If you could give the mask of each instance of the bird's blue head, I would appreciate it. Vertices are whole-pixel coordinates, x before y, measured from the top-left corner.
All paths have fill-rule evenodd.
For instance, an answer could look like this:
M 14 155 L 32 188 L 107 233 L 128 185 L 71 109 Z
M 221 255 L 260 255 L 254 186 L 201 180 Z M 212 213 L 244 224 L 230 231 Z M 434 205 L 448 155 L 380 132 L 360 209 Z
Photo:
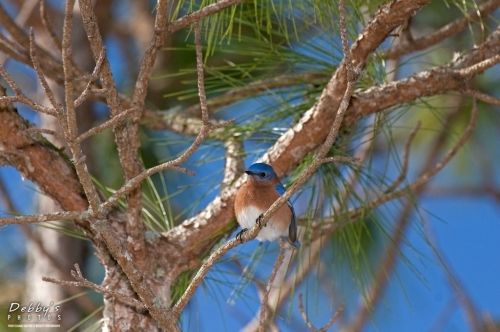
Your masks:
M 274 182 L 277 178 L 277 176 L 274 170 L 270 165 L 263 163 L 254 163 L 244 172 L 259 182 Z

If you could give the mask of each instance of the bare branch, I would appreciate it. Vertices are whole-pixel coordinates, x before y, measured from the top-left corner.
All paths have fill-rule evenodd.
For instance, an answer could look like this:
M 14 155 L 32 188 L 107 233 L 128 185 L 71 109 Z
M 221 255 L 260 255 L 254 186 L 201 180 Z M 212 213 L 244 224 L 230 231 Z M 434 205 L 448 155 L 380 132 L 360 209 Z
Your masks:
M 59 139 L 64 140 L 64 135 L 59 132 L 57 132 L 53 130 L 43 128 L 39 128 L 34 127 L 30 128 L 29 128 L 25 131 L 31 134 L 34 133 L 45 134 L 50 135 Z
M 464 68 L 460 69 L 454 70 L 454 72 L 463 77 L 469 79 L 476 75 L 480 74 L 481 73 L 485 70 L 499 63 L 500 63 L 500 54 L 499 54 L 492 57 L 479 62 Z
M 51 103 L 53 108 L 59 112 L 57 113 L 62 113 L 62 105 L 56 101 L 54 94 L 52 90 L 48 84 L 46 80 L 36 53 L 36 48 L 33 28 L 31 28 L 29 33 L 30 45 L 30 55 L 33 65 L 43 89 L 47 97 Z
M 194 23 L 194 28 L 196 51 L 196 59 L 198 78 L 198 92 L 200 100 L 201 116 L 203 125 L 208 127 L 209 123 L 209 117 L 205 89 L 204 85 L 203 62 L 202 46 L 201 41 L 199 25 L 196 20 Z
M 344 308 L 344 304 L 341 305 L 336 311 L 332 317 L 329 321 L 323 328 L 317 329 L 309 320 L 305 311 L 303 304 L 303 297 L 302 293 L 300 293 L 298 298 L 299 302 L 299 310 L 305 323 L 307 324 L 308 328 L 315 332 L 325 332 L 330 328 L 340 315 L 342 312 Z
M 318 259 L 326 239 L 330 235 L 326 233 L 318 239 L 316 239 L 309 244 L 303 246 L 302 257 L 307 257 L 307 259 L 301 260 L 299 265 L 296 270 L 296 273 L 291 274 L 286 280 L 279 285 L 279 292 L 275 292 L 270 294 L 267 306 L 274 309 L 277 312 L 283 305 L 285 301 L 296 288 L 307 276 L 311 269 L 317 268 Z M 259 319 L 254 319 L 247 324 L 243 330 L 246 331 L 256 331 L 260 325 Z M 300 240 L 303 244 L 303 239 Z M 293 255 L 295 251 L 291 254 Z
M 190 25 L 200 20 L 205 17 L 212 15 L 222 10 L 235 4 L 241 3 L 245 0 L 223 0 L 216 3 L 207 6 L 199 10 L 192 13 L 188 14 L 177 20 L 173 22 L 168 24 L 167 28 L 169 33 L 172 33 Z
M 268 282 L 264 296 L 261 302 L 260 322 L 258 332 L 264 332 L 265 330 L 268 312 L 269 310 L 268 301 L 271 290 L 278 271 L 283 262 L 284 258 L 285 245 L 282 239 L 280 237 L 279 242 L 280 248 L 278 256 L 276 260 Z
M 122 302 L 132 307 L 139 309 L 145 309 L 144 305 L 139 301 L 126 295 L 124 295 L 95 284 L 84 278 L 81 272 L 79 265 L 75 263 L 76 272 L 72 270 L 71 274 L 76 281 L 66 281 L 53 278 L 46 277 L 42 277 L 42 280 L 48 282 L 66 286 L 81 287 L 85 287 L 90 288 L 96 291 L 105 295 L 113 297 Z
M 398 253 L 403 242 L 403 237 L 407 229 L 410 222 L 410 217 L 415 205 L 413 199 L 407 199 L 394 228 L 390 243 L 381 259 L 371 284 L 367 291 L 366 296 L 360 300 L 360 306 L 356 314 L 346 328 L 347 331 L 357 331 L 361 330 L 371 313 L 372 308 L 376 306 L 382 295 L 386 285 L 389 279 L 389 275 L 396 263 Z M 448 131 L 446 127 L 439 133 L 432 146 L 422 167 L 421 174 L 425 174 L 431 167 L 437 156 L 443 148 L 446 141 Z M 446 126 L 451 126 L 452 121 L 458 114 L 460 107 L 460 102 L 458 101 L 456 106 L 447 116 Z M 412 131 L 406 143 L 405 151 L 405 155 L 409 154 L 409 149 L 413 134 L 414 136 L 419 126 L 418 124 Z M 418 196 L 424 189 L 427 184 L 427 182 L 414 190 L 413 194 Z
M 85 220 L 77 219 L 80 214 L 88 208 L 88 203 L 84 197 L 84 193 L 75 173 L 74 169 L 62 152 L 46 142 L 38 136 L 28 133 L 34 126 L 19 115 L 12 105 L 1 103 L 5 90 L 0 87 L 0 145 L 3 149 L 0 159 L 5 159 L 8 164 L 16 167 L 24 178 L 29 179 L 37 184 L 41 192 L 57 201 L 63 210 L 76 212 L 68 212 L 68 216 L 58 214 L 52 215 L 30 216 L 3 219 L 3 224 L 16 223 L 30 223 L 51 220 L 71 219 L 76 220 L 77 224 L 87 230 L 88 224 Z
M 83 103 L 89 96 L 89 92 L 105 93 L 107 91 L 104 89 L 98 89 L 98 91 L 93 90 L 92 88 L 92 84 L 97 80 L 98 80 L 101 67 L 106 55 L 106 49 L 104 46 L 100 54 L 93 71 L 90 76 L 89 81 L 86 86 L 85 88 L 80 95 L 75 101 L 74 103 L 75 107 L 77 107 Z
M 6 81 L 14 92 L 18 102 L 20 102 L 30 107 L 34 110 L 51 116 L 58 117 L 59 115 L 55 109 L 46 107 L 42 105 L 36 103 L 26 96 L 12 78 L 5 70 L 3 66 L 0 63 L 0 74 Z M 0 97 L 1 99 L 6 98 L 4 97 Z M 9 101 L 8 99 L 5 101 Z
M 341 162 L 356 163 L 360 162 L 361 159 L 357 157 L 341 156 L 335 156 L 333 157 L 329 157 L 321 158 L 320 161 L 322 163 Z
M 124 121 L 127 116 L 135 110 L 131 108 L 126 110 L 118 115 L 114 117 L 102 124 L 87 131 L 76 138 L 76 142 L 79 143 L 86 139 L 103 131 Z
M 29 40 L 22 28 L 17 25 L 8 14 L 3 7 L 3 5 L 0 5 L 0 21 L 4 27 L 9 33 L 12 37 L 15 40 L 23 47 L 27 50 L 29 49 Z
M 0 217 L 0 225 L 21 224 L 27 224 L 43 222 L 61 220 L 71 220 L 79 218 L 83 211 L 77 212 L 79 211 L 62 211 L 64 212 L 59 212 L 48 214 L 29 215 L 25 216 L 7 217 Z
M 212 253 L 206 261 L 200 268 L 194 277 L 184 293 L 172 309 L 174 313 L 179 317 L 184 308 L 187 304 L 200 284 L 204 279 L 206 275 L 214 264 L 226 253 L 231 249 L 241 244 L 240 239 L 233 238 L 221 246 L 214 252 Z M 245 236 L 248 232 L 246 232 L 241 235 Z M 256 234 L 254 237 L 258 236 Z
M 486 2 L 479 4 L 478 8 L 475 8 L 465 16 L 457 19 L 431 34 L 424 35 L 420 38 L 411 40 L 411 42 L 405 42 L 394 46 L 390 49 L 385 51 L 384 54 L 385 59 L 397 59 L 404 55 L 417 51 L 427 49 L 427 48 L 440 42 L 445 39 L 457 34 L 473 22 L 477 22 L 481 20 L 500 6 L 500 0 L 491 0 Z
M 402 168 L 400 174 L 396 180 L 387 188 L 385 192 L 390 192 L 396 189 L 402 182 L 405 178 L 407 174 L 409 159 L 410 148 L 413 140 L 421 126 L 421 122 L 419 120 L 415 126 L 408 137 L 405 145 L 403 159 Z
M 462 284 L 449 263 L 439 245 L 436 235 L 431 227 L 430 223 L 426 223 L 426 229 L 427 237 L 431 243 L 434 252 L 441 264 L 443 271 L 449 279 L 449 286 L 455 294 L 457 300 L 463 307 L 467 318 L 469 322 L 471 331 L 481 331 L 481 328 L 483 321 L 472 299 L 466 290 L 466 287 Z
M 500 106 L 500 99 L 494 97 L 476 90 L 467 89 L 467 90 L 461 92 L 465 95 L 473 98 L 493 105 Z
M 75 88 L 74 83 L 74 79 L 73 65 L 71 60 L 72 56 L 72 52 L 71 37 L 72 29 L 73 11 L 75 0 L 67 0 L 66 4 L 63 28 L 62 55 L 64 74 L 64 81 L 66 116 L 66 120 L 60 123 L 65 133 L 67 139 L 67 143 L 72 153 L 77 175 L 83 187 L 91 209 L 94 213 L 98 213 L 100 200 L 85 163 L 85 156 L 82 151 L 81 147 L 77 141 L 78 133 L 78 125 L 77 127 L 75 104 L 73 98 Z
M 41 0 L 40 3 L 40 14 L 42 23 L 47 33 L 52 41 L 52 42 L 61 53 L 62 51 L 62 46 L 60 41 L 53 30 L 51 24 L 49 24 L 49 19 L 47 16 L 45 5 L 45 0 Z
M 23 63 L 29 63 L 29 57 L 18 50 L 18 45 L 15 44 L 11 42 L 0 34 L 0 52 L 2 52 L 3 53 L 5 58 L 9 58 L 16 61 Z M 1 64 L 4 61 L 0 61 Z

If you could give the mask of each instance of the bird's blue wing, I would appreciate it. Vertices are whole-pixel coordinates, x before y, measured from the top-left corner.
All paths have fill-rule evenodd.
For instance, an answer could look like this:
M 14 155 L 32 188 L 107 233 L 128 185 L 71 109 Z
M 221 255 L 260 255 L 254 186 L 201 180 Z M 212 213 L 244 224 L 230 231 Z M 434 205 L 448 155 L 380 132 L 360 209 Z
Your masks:
M 285 193 L 286 189 L 281 183 L 280 183 L 275 186 L 276 191 L 282 196 Z
M 292 214 L 292 218 L 290 222 L 289 229 L 289 233 L 288 240 L 291 245 L 296 248 L 300 248 L 300 243 L 297 238 L 297 225 L 296 216 L 292 203 L 288 199 L 287 204 L 291 210 Z M 275 186 L 276 191 L 281 195 L 285 194 L 286 188 L 280 183 Z

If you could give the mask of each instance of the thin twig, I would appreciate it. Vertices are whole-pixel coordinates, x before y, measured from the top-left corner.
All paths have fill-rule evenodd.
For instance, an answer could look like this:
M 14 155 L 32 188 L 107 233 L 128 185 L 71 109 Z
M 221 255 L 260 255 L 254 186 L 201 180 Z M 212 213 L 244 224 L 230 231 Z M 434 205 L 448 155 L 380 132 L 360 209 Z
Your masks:
M 330 328 L 340 315 L 342 312 L 344 308 L 344 304 L 341 305 L 336 311 L 329 321 L 323 328 L 317 329 L 309 320 L 304 308 L 303 303 L 303 295 L 301 292 L 298 297 L 299 303 L 299 310 L 304 321 L 308 327 L 310 329 L 315 332 L 325 332 Z
M 493 105 L 500 106 L 500 99 L 481 92 L 476 90 L 468 89 L 464 91 L 462 91 L 462 94 L 473 98 Z
M 42 242 L 40 237 L 33 232 L 31 227 L 27 225 L 21 224 L 19 227 L 25 238 L 34 245 L 36 250 L 38 251 L 49 260 L 50 264 L 58 271 L 60 275 L 64 275 L 66 270 L 61 266 L 61 260 L 56 258 L 53 254 L 49 253 Z M 18 211 L 1 177 L 0 178 L 0 198 L 1 196 L 5 206 L 10 213 L 14 214 L 18 214 Z M 86 310 L 91 311 L 95 310 L 95 306 L 93 302 L 88 298 L 84 297 L 78 297 L 76 300 L 79 306 Z M 69 288 L 67 292 L 71 295 L 76 295 L 79 293 L 73 288 Z
M 466 289 L 454 272 L 439 245 L 436 235 L 433 230 L 431 224 L 427 221 L 425 230 L 428 238 L 432 246 L 434 254 L 436 255 L 440 262 L 444 273 L 445 273 L 449 280 L 450 287 L 455 294 L 456 300 L 463 306 L 466 316 L 469 321 L 471 331 L 481 331 L 482 321 L 481 316 L 480 316 L 472 299 L 467 292 Z
M 33 28 L 31 28 L 29 33 L 30 47 L 30 55 L 33 65 L 34 70 L 36 72 L 45 94 L 51 103 L 53 108 L 62 114 L 62 105 L 56 101 L 55 96 L 52 90 L 48 84 L 46 80 L 38 59 L 36 51 L 36 47 Z
M 193 23 L 195 39 L 196 51 L 196 65 L 198 76 L 197 87 L 198 85 L 198 93 L 200 101 L 201 116 L 202 122 L 204 126 L 210 126 L 206 94 L 205 92 L 203 68 L 203 59 L 201 39 L 199 25 L 197 20 Z
M 134 111 L 134 109 L 128 109 L 123 112 L 98 126 L 93 128 L 82 134 L 76 138 L 76 142 L 79 143 L 86 139 L 103 131 L 123 121 L 128 115 Z
M 402 168 L 400 173 L 398 177 L 385 192 L 390 192 L 396 189 L 402 182 L 405 178 L 407 174 L 408 167 L 409 161 L 409 157 L 410 149 L 412 142 L 421 126 L 421 122 L 419 120 L 411 132 L 406 141 L 404 150 Z
M 47 214 L 29 215 L 24 216 L 6 217 L 0 217 L 0 225 L 19 224 L 26 224 L 43 222 L 61 220 L 70 220 L 77 219 L 83 212 L 71 211 L 62 211 L 64 212 L 59 212 Z
M 90 91 L 91 92 L 98 93 L 104 93 L 107 91 L 104 89 L 97 89 L 97 91 L 93 89 L 92 88 L 92 84 L 97 80 L 98 80 L 101 67 L 106 55 L 106 49 L 107 48 L 103 47 L 97 61 L 93 71 L 90 76 L 87 84 L 85 88 L 80 95 L 74 102 L 75 106 L 76 107 L 77 107 L 83 103 L 89 96 Z
M 279 286 L 279 292 L 275 292 L 270 294 L 267 306 L 273 308 L 277 313 L 284 304 L 285 301 L 296 288 L 308 275 L 311 269 L 316 268 L 321 251 L 326 240 L 329 234 L 325 234 L 318 239 L 316 239 L 306 246 L 304 244 L 302 256 L 307 258 L 301 260 L 294 273 L 289 275 Z M 260 325 L 258 317 L 256 317 L 249 322 L 241 331 L 256 331 Z M 292 259 L 297 255 L 291 257 L 290 264 L 292 263 Z
M 51 24 L 49 24 L 49 19 L 47 15 L 45 4 L 45 0 L 41 0 L 40 3 L 40 13 L 42 24 L 43 25 L 45 30 L 49 36 L 52 42 L 61 53 L 62 51 L 62 47 L 61 43 L 59 39 L 53 30 Z
M 200 284 L 204 279 L 206 275 L 213 265 L 226 253 L 231 249 L 241 244 L 240 239 L 233 238 L 219 247 L 216 251 L 212 253 L 206 261 L 200 268 L 194 277 L 184 293 L 172 309 L 175 314 L 179 316 Z M 247 232 L 241 234 L 244 236 Z
M 25 131 L 31 134 L 32 133 L 47 134 L 59 139 L 64 140 L 64 136 L 62 133 L 52 130 L 44 128 L 40 128 L 32 127 L 33 128 L 29 128 Z
M 284 259 L 285 245 L 282 239 L 279 239 L 280 250 L 276 260 L 268 282 L 264 296 L 261 303 L 260 322 L 258 332 L 264 332 L 266 324 L 267 317 L 269 309 L 268 303 L 269 295 L 273 287 L 274 281 L 276 277 L 278 271 L 283 262 Z
M 466 129 L 458 141 L 453 147 L 437 164 L 419 177 L 409 185 L 396 192 L 389 192 L 368 203 L 362 207 L 351 210 L 349 214 L 350 216 L 350 221 L 366 209 L 372 209 L 386 202 L 403 196 L 409 192 L 414 191 L 427 182 L 447 164 L 466 142 L 472 133 L 476 123 L 478 112 L 477 102 L 474 100 L 470 121 Z
M 0 74 L 6 81 L 14 92 L 18 102 L 20 102 L 30 107 L 34 110 L 38 112 L 53 116 L 57 118 L 59 114 L 55 109 L 44 106 L 36 103 L 26 96 L 12 78 L 5 70 L 3 66 L 0 63 Z M 1 100 L 7 97 L 0 97 L 0 101 Z
M 75 0 L 67 0 L 66 4 L 63 27 L 62 56 L 64 75 L 65 107 L 65 121 L 61 121 L 61 125 L 67 139 L 67 143 L 72 153 L 73 160 L 78 178 L 83 188 L 91 209 L 95 214 L 99 213 L 99 206 L 100 200 L 85 162 L 85 156 L 80 145 L 77 141 L 78 133 L 75 104 L 73 99 L 73 95 L 75 90 L 74 81 L 74 73 L 72 61 L 72 50 L 71 39 L 73 23 L 73 11 Z
M 341 156 L 335 156 L 333 157 L 326 157 L 321 159 L 321 162 L 324 163 L 334 163 L 339 162 L 352 163 L 356 163 L 360 162 L 361 159 L 359 157 Z
M 476 75 L 480 74 L 481 73 L 485 70 L 494 66 L 499 63 L 500 63 L 500 54 L 499 54 L 497 55 L 496 55 L 474 64 L 464 68 L 453 70 L 453 72 L 463 77 L 464 78 L 469 79 Z
M 190 25 L 200 20 L 205 17 L 212 15 L 226 8 L 236 4 L 242 3 L 245 0 L 223 0 L 207 6 L 197 11 L 187 14 L 181 18 L 173 22 L 168 24 L 168 32 L 172 33 Z
M 127 295 L 124 295 L 114 291 L 109 290 L 104 287 L 95 284 L 84 278 L 81 272 L 79 265 L 75 264 L 76 273 L 73 269 L 70 274 L 78 281 L 66 281 L 48 277 L 42 277 L 43 281 L 66 286 L 79 287 L 85 287 L 90 288 L 100 293 L 113 297 L 126 304 L 134 308 L 141 309 L 145 309 L 144 304 L 138 300 L 134 299 Z

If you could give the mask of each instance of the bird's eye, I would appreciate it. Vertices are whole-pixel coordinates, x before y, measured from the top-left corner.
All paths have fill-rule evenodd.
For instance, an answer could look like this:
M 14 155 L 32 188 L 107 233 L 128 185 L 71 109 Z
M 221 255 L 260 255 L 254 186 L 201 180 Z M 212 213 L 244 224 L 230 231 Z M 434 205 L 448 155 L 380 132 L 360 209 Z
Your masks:
M 265 172 L 261 172 L 260 175 L 263 179 L 266 175 L 266 173 Z

